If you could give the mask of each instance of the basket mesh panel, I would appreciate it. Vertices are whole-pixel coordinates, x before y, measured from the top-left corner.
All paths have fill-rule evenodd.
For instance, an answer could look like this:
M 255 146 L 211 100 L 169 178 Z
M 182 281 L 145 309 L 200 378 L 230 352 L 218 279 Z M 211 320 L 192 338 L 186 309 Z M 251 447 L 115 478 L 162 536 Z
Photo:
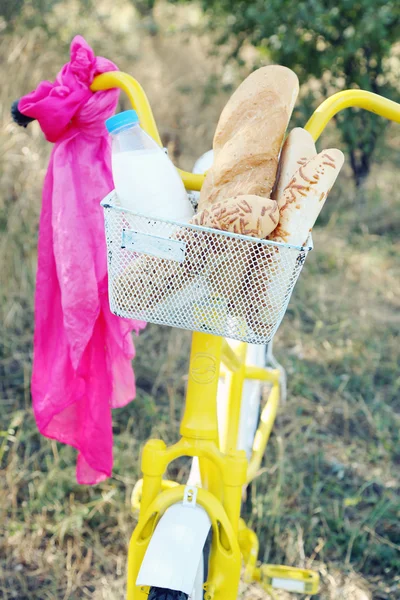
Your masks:
M 200 331 L 257 344 L 268 343 L 276 332 L 285 312 L 294 286 L 304 263 L 308 249 L 301 250 L 239 235 L 227 235 L 217 231 L 165 222 L 138 216 L 105 203 L 104 208 L 108 257 L 110 306 L 113 313 L 122 317 L 133 318 L 190 330 Z

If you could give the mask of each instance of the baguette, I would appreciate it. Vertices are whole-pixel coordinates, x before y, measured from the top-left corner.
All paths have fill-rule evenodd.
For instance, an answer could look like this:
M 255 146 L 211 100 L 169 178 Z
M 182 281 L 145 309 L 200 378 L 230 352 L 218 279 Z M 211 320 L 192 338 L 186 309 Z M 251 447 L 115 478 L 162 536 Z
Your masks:
M 214 151 L 218 153 L 230 138 L 234 136 L 235 132 L 248 122 L 260 122 L 264 120 L 272 120 L 283 117 L 286 122 L 286 127 L 298 95 L 299 86 L 298 79 L 294 72 L 287 68 L 279 65 L 269 65 L 256 70 L 244 80 L 231 97 L 221 114 L 214 137 L 213 145 Z M 265 140 L 268 146 L 271 140 Z
M 207 173 L 200 195 L 199 210 L 206 208 L 211 204 L 230 197 L 247 194 L 269 198 L 275 181 L 279 154 L 283 139 L 298 92 L 298 79 L 294 72 L 284 67 L 274 65 L 261 68 L 250 75 L 239 87 L 229 100 L 223 111 L 219 120 L 213 142 L 214 156 L 213 166 Z

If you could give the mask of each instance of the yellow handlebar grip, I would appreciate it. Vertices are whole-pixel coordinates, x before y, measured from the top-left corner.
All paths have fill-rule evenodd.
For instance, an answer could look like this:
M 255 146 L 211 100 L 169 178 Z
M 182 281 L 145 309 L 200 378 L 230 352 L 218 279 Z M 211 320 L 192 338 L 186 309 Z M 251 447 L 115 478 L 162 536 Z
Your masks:
M 96 91 L 105 90 L 113 88 L 120 88 L 126 93 L 133 107 L 138 113 L 140 123 L 144 130 L 161 146 L 162 144 L 150 104 L 142 87 L 137 80 L 128 74 L 117 71 L 110 71 L 97 76 L 94 80 L 91 86 L 91 91 Z
M 137 80 L 128 74 L 118 71 L 111 71 L 97 76 L 90 87 L 93 92 L 115 88 L 121 88 L 127 95 L 133 107 L 137 112 L 141 126 L 161 147 L 162 145 L 161 140 L 152 111 L 150 104 L 142 87 Z M 204 179 L 204 175 L 199 175 L 186 172 L 178 169 L 179 172 L 186 188 L 192 190 L 200 190 Z
M 316 110 L 306 124 L 305 129 L 310 132 L 315 142 L 316 141 L 330 120 L 340 111 L 346 108 L 352 107 L 356 107 L 364 109 L 396 122 L 400 123 L 400 105 L 388 99 L 368 91 L 358 90 L 345 90 L 335 94 L 323 102 Z

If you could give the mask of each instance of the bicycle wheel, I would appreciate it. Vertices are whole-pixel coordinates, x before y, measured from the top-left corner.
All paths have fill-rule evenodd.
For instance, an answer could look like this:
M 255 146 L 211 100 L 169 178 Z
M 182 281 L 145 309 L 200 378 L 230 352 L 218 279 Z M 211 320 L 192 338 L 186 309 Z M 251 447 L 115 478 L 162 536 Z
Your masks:
M 151 587 L 148 596 L 148 600 L 188 600 L 188 595 L 180 591 L 161 588 L 155 587 Z
M 162 588 L 152 587 L 150 588 L 149 593 L 148 600 L 204 600 L 205 591 L 202 585 L 207 581 L 208 573 L 208 564 L 210 555 L 212 538 L 212 530 L 210 530 L 205 543 L 194 587 L 192 593 L 189 595 L 181 591 Z

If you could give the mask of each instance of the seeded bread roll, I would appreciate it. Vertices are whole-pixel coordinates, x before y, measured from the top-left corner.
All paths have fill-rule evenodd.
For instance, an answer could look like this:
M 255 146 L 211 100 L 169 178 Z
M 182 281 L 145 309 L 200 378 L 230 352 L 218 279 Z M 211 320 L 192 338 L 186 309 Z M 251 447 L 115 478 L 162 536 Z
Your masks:
M 269 198 L 275 181 L 279 154 L 284 136 L 298 92 L 298 80 L 296 74 L 285 67 L 273 65 L 259 69 L 250 75 L 239 87 L 229 100 L 221 115 L 216 131 L 213 144 L 214 154 L 214 164 L 207 173 L 200 196 L 199 210 L 206 208 L 211 204 L 226 198 L 246 194 L 261 196 Z
M 244 195 L 222 200 L 199 212 L 191 219 L 191 223 L 202 226 L 259 238 L 265 238 L 278 226 L 279 212 L 277 203 L 273 200 L 253 195 Z
M 310 133 L 302 128 L 298 127 L 293 129 L 289 134 L 282 148 L 279 163 L 278 175 L 274 190 L 272 194 L 272 198 L 278 201 L 282 198 L 285 189 L 301 165 L 302 166 L 317 154 L 315 144 Z
M 317 219 L 319 214 L 344 162 L 344 155 L 339 149 L 329 149 L 323 151 L 300 167 L 286 187 L 282 196 L 278 202 L 280 214 L 279 225 L 269 237 L 274 240 L 300 246 L 305 244 L 309 234 Z

